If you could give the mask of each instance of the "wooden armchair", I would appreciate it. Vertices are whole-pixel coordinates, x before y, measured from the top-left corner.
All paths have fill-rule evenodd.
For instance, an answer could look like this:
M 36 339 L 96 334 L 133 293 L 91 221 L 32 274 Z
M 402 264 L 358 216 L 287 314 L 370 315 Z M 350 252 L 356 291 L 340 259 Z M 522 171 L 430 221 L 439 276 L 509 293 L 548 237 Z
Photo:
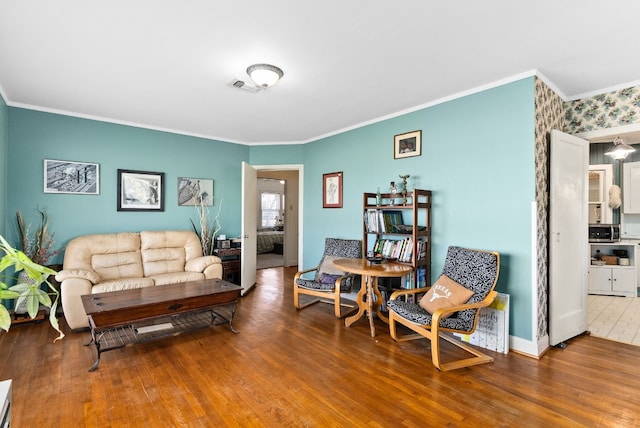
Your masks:
M 298 309 L 303 309 L 320 301 L 333 304 L 336 318 L 342 318 L 348 315 L 356 309 L 358 305 L 341 304 L 341 294 L 350 292 L 356 275 L 346 273 L 336 268 L 333 264 L 333 260 L 344 258 L 362 258 L 362 244 L 360 240 L 353 240 L 330 238 L 326 238 L 323 256 L 318 266 L 310 269 L 300 271 L 295 274 L 293 283 L 294 299 L 294 306 Z M 300 295 L 310 295 L 318 298 L 301 304 Z M 342 305 L 350 308 L 344 315 L 341 309 Z M 315 271 L 315 275 L 311 278 L 308 274 Z
M 445 371 L 494 361 L 492 357 L 486 355 L 450 334 L 454 333 L 470 334 L 474 332 L 478 323 L 479 309 L 490 305 L 498 294 L 494 289 L 498 278 L 500 265 L 500 255 L 496 252 L 481 251 L 452 246 L 448 249 L 443 272 L 446 277 L 441 277 L 430 287 L 393 292 L 388 303 L 390 334 L 394 340 L 399 341 L 426 338 L 431 341 L 432 361 L 435 367 Z M 437 290 L 442 288 L 437 283 L 447 281 L 447 277 L 469 290 L 471 297 L 463 303 L 437 309 L 431 313 L 423 307 L 438 297 Z M 472 357 L 445 363 L 441 362 L 439 337 L 472 354 Z M 420 304 L 408 302 L 400 297 L 422 293 L 432 288 L 437 292 L 423 295 L 426 300 Z M 400 323 L 417 333 L 401 336 L 397 334 L 396 323 Z

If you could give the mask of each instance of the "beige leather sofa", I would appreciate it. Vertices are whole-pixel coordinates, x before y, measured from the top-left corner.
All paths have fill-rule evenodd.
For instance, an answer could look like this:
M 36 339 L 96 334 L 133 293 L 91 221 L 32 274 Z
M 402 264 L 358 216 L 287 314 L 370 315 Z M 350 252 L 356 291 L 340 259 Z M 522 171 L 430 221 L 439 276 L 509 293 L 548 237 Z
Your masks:
M 197 235 L 191 231 L 145 231 L 137 233 L 125 233 L 86 235 L 71 239 L 65 250 L 63 269 L 55 277 L 61 284 L 61 300 L 67 324 L 73 329 L 88 327 L 88 320 L 81 301 L 82 295 L 178 283 L 208 278 L 222 278 L 222 266 L 220 258 L 213 256 L 203 256 L 201 245 Z

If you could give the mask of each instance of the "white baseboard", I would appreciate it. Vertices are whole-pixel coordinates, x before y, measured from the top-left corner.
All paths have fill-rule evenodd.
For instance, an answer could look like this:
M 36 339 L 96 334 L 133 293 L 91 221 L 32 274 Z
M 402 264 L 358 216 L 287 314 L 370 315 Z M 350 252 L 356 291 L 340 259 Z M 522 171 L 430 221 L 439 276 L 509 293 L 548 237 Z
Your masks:
M 535 358 L 539 358 L 546 352 L 549 347 L 549 341 L 548 336 L 544 336 L 537 342 L 532 341 L 513 336 L 510 336 L 510 350 L 528 356 Z

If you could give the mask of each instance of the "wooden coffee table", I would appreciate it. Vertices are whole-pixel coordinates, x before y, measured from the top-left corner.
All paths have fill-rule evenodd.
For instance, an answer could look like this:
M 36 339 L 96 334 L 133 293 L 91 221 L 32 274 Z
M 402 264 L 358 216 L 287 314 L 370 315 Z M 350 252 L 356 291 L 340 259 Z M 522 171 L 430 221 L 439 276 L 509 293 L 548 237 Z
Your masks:
M 81 296 L 84 308 L 88 316 L 92 340 L 85 345 L 95 344 L 97 352 L 97 359 L 89 371 L 97 370 L 103 352 L 182 333 L 227 322 L 232 332 L 237 333 L 232 324 L 241 287 L 219 279 L 206 279 L 183 283 L 85 295 Z

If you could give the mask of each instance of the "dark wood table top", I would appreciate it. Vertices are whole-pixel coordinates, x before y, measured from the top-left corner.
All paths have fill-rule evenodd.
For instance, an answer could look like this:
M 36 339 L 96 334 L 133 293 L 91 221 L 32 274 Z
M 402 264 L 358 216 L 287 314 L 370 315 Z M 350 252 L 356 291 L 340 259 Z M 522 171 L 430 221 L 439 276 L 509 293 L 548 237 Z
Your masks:
M 219 279 L 205 279 L 181 283 L 85 295 L 81 296 L 85 311 L 97 328 L 109 327 L 138 320 L 196 310 L 235 302 L 240 295 L 241 287 L 235 284 Z

